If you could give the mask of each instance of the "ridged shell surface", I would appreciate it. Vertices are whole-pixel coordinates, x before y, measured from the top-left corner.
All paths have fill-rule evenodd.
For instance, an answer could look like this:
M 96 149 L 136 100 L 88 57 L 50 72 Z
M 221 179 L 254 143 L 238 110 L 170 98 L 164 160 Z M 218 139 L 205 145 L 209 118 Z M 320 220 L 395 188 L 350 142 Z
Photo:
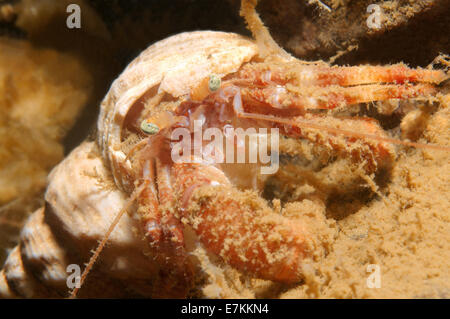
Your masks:
M 257 47 L 252 41 L 235 34 L 219 32 L 204 31 L 178 34 L 154 44 L 140 54 L 113 83 L 102 103 L 98 123 L 97 142 L 84 142 L 74 150 L 51 172 L 45 198 L 46 205 L 32 214 L 22 231 L 20 244 L 11 252 L 0 274 L 0 297 L 12 298 L 67 297 L 69 290 L 67 286 L 67 266 L 77 264 L 82 269 L 115 217 L 125 204 L 129 196 L 127 186 L 128 181 L 121 175 L 126 165 L 124 152 L 120 149 L 123 123 L 129 111 L 154 95 L 163 92 L 174 99 L 187 98 L 192 88 L 210 74 L 226 75 L 238 70 L 242 64 L 251 60 L 257 53 Z M 173 291 L 164 291 L 164 279 L 158 278 L 159 266 L 154 260 L 140 229 L 139 218 L 131 213 L 123 216 L 111 235 L 107 245 L 80 293 L 79 297 L 128 297 L 133 296 L 170 297 Z

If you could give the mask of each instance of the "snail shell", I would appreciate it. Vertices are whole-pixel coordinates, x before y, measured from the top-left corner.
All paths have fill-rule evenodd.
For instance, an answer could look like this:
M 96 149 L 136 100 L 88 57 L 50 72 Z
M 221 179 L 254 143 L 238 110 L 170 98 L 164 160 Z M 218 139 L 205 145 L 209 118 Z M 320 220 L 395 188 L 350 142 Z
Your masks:
M 124 170 L 127 166 L 125 154 L 120 150 L 122 139 L 122 130 L 126 116 L 135 109 L 142 108 L 145 101 L 150 99 L 156 94 L 165 93 L 174 98 L 180 98 L 188 95 L 191 89 L 197 85 L 203 79 L 211 74 L 226 75 L 238 70 L 241 65 L 254 57 L 257 53 L 257 46 L 249 40 L 236 34 L 219 32 L 202 31 L 198 32 L 182 33 L 156 43 L 140 54 L 114 82 L 102 103 L 98 124 L 98 142 L 104 158 L 110 167 L 117 185 L 127 189 L 130 181 L 125 178 Z
M 127 173 L 129 165 L 125 160 L 125 153 L 121 150 L 122 132 L 125 120 L 130 113 L 142 111 L 145 102 L 157 94 L 167 94 L 176 99 L 184 98 L 197 83 L 210 74 L 224 75 L 237 71 L 241 65 L 257 55 L 257 46 L 251 41 L 237 34 L 205 31 L 178 34 L 154 44 L 141 53 L 114 82 L 102 103 L 98 124 L 97 146 L 94 142 L 84 142 L 51 172 L 45 197 L 47 205 L 33 213 L 23 229 L 19 245 L 12 250 L 0 274 L 0 297 L 23 297 L 27 298 L 44 297 L 66 297 L 68 291 L 67 282 L 67 267 L 71 264 L 81 265 L 89 259 L 91 249 L 103 238 L 114 217 L 123 207 L 129 195 L 133 181 Z M 143 296 L 160 297 L 175 296 L 172 291 L 165 289 L 166 284 L 159 276 L 159 266 L 153 259 L 138 227 L 139 222 L 136 216 L 124 215 L 111 236 L 105 249 L 80 293 L 80 297 L 106 297 Z

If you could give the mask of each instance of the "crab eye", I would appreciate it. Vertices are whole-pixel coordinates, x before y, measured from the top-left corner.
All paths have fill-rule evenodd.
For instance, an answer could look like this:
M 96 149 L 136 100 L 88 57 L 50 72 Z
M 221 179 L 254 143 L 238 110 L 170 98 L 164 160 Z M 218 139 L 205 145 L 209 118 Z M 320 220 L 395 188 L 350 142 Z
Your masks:
M 158 133 L 159 132 L 159 128 L 156 124 L 146 121 L 148 120 L 143 120 L 140 127 L 143 132 L 147 134 L 153 135 Z
M 216 91 L 220 88 L 221 84 L 221 79 L 219 76 L 215 75 L 210 75 L 210 77 L 208 83 L 209 90 L 212 92 Z

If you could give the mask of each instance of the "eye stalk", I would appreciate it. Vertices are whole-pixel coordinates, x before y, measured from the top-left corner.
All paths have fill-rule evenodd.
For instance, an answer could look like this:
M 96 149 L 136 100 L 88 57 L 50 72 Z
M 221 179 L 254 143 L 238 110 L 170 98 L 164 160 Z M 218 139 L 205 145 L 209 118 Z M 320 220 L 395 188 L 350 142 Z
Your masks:
M 217 91 L 220 88 L 221 84 L 221 78 L 218 76 L 213 74 L 209 76 L 208 87 L 211 92 Z
M 159 132 L 159 128 L 156 124 L 149 122 L 147 121 L 149 120 L 143 120 L 140 127 L 143 132 L 150 135 L 154 135 L 158 133 Z

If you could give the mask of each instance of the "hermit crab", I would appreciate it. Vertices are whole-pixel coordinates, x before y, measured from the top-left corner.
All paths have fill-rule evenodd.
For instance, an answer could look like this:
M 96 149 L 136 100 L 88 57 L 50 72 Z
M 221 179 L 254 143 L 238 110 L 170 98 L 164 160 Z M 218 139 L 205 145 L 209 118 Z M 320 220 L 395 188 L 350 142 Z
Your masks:
M 392 137 L 373 118 L 351 115 L 351 106 L 372 102 L 440 99 L 439 86 L 449 78 L 443 70 L 411 69 L 404 65 L 339 67 L 322 62 L 306 62 L 295 59 L 274 42 L 255 11 L 256 1 L 242 0 L 241 12 L 254 36 L 254 41 L 235 34 L 206 31 L 179 34 L 152 45 L 133 61 L 115 81 L 101 104 L 96 141 L 87 141 L 74 150 L 50 175 L 45 206 L 33 214 L 23 230 L 20 243 L 11 253 L 0 275 L 0 295 L 10 297 L 67 297 L 67 267 L 72 264 L 82 265 L 97 241 L 101 241 L 82 274 L 79 286 L 72 291 L 72 296 L 126 296 L 185 297 L 199 275 L 193 251 L 198 245 L 211 260 L 228 265 L 249 276 L 284 283 L 301 283 L 303 263 L 307 258 L 318 258 L 327 251 L 319 236 L 309 224 L 279 213 L 280 199 L 291 201 L 305 199 L 305 192 L 294 194 L 289 187 L 297 181 L 320 189 L 313 195 L 319 200 L 326 198 L 334 189 L 345 188 L 355 191 L 362 175 L 377 192 L 376 176 L 388 171 L 395 163 L 395 146 L 429 148 L 447 152 L 449 147 L 400 140 Z M 231 141 L 239 152 L 247 153 L 252 143 L 230 132 L 237 128 L 261 128 L 253 133 L 260 140 L 279 139 L 278 147 L 271 146 L 268 151 L 280 168 L 267 174 L 260 173 L 267 163 L 261 159 L 239 163 L 224 160 L 219 146 Z M 355 176 L 337 179 L 334 183 L 322 180 L 339 174 L 330 163 L 345 160 Z M 211 143 L 211 137 L 196 144 L 187 141 L 205 127 L 216 129 L 215 143 Z M 187 132 L 183 141 L 173 135 L 181 130 Z M 314 159 L 302 161 L 301 156 L 307 153 Z

